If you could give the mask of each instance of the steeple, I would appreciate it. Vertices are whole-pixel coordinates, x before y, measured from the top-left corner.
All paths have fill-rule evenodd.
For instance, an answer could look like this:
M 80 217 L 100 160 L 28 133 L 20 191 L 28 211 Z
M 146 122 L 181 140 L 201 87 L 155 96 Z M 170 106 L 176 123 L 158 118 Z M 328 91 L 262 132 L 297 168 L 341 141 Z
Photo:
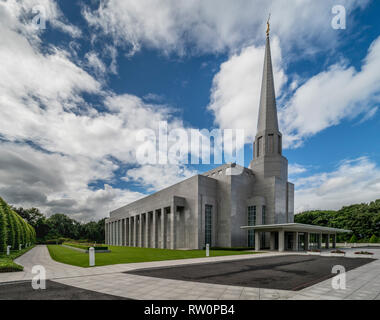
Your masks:
M 278 131 L 278 122 L 276 104 L 276 99 L 275 94 L 273 73 L 271 57 L 270 40 L 269 34 L 270 28 L 269 20 L 268 18 L 266 36 L 266 41 L 264 63 L 261 92 L 259 112 L 257 131 L 258 133 L 267 130 L 273 130 Z
M 254 157 L 253 161 L 269 157 L 282 156 L 282 136 L 279 130 L 276 103 L 273 72 L 271 56 L 270 41 L 270 29 L 269 18 L 267 23 L 265 52 L 261 91 L 258 120 L 256 136 L 254 146 Z

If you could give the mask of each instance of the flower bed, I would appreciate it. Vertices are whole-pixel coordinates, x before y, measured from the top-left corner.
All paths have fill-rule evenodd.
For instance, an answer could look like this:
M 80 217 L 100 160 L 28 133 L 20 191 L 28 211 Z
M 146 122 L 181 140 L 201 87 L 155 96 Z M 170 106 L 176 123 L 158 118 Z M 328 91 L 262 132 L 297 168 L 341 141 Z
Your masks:
M 321 255 L 321 250 L 317 249 L 310 249 L 312 250 L 308 250 L 307 253 L 309 255 Z
M 337 249 L 335 250 L 334 250 L 330 252 L 330 256 L 345 256 L 346 252 L 338 249 Z
M 355 252 L 356 255 L 373 255 L 373 253 L 372 252 L 362 251 L 358 251 L 360 252 Z

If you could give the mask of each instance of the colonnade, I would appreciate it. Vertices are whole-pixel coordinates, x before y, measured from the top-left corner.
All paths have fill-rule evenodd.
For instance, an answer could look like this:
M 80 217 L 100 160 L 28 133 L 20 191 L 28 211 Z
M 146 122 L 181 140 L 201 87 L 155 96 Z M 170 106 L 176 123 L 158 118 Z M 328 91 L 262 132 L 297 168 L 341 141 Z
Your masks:
M 304 244 L 302 248 L 300 248 L 299 241 L 299 235 L 301 232 L 293 231 L 288 231 L 281 230 L 270 232 L 270 250 L 276 250 L 276 234 L 278 234 L 278 241 L 277 243 L 278 251 L 292 250 L 295 251 L 315 249 L 322 249 L 322 245 L 323 235 L 325 235 L 325 247 L 327 250 L 330 246 L 330 237 L 332 237 L 332 248 L 336 248 L 336 234 L 334 233 L 331 234 L 302 232 L 303 236 L 304 234 Z M 255 250 L 261 250 L 261 232 L 255 230 Z M 290 244 L 290 249 L 286 240 L 288 240 Z M 287 237 L 284 236 L 286 231 Z M 311 242 L 311 237 L 314 239 Z
M 170 206 L 146 212 L 128 216 L 123 218 L 111 218 L 106 221 L 105 228 L 105 241 L 108 245 L 153 248 L 165 248 L 176 249 L 176 233 L 175 210 L 175 205 L 170 205 Z

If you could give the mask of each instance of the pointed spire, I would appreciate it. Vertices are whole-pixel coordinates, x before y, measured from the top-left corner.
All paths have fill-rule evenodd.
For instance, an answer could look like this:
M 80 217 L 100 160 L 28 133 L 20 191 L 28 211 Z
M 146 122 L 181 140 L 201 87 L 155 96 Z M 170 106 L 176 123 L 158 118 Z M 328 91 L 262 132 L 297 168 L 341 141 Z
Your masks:
M 278 131 L 278 123 L 276 103 L 273 74 L 271 57 L 270 42 L 269 33 L 270 29 L 269 18 L 267 24 L 267 28 L 266 35 L 267 33 L 266 42 L 265 53 L 263 73 L 262 82 L 260 102 L 258 123 L 257 130 L 258 133 L 269 130 L 272 131 Z

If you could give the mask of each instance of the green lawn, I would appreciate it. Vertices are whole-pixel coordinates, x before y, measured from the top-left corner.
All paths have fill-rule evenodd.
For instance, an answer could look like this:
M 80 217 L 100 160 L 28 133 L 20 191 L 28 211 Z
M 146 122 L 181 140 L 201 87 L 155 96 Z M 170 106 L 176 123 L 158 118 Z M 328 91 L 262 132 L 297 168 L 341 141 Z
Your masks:
M 0 272 L 10 272 L 23 271 L 23 267 L 15 263 L 13 260 L 17 258 L 25 253 L 34 247 L 34 245 L 27 248 L 25 248 L 21 250 L 13 250 L 11 251 L 9 257 L 5 254 L 0 253 Z
M 141 248 L 132 247 L 110 246 L 109 245 L 110 253 L 96 253 L 96 266 L 100 266 L 116 264 L 141 262 L 156 261 L 181 259 L 205 257 L 205 250 L 173 250 L 163 249 Z M 88 267 L 89 263 L 89 258 L 88 254 L 57 245 L 48 245 L 48 249 L 52 258 L 56 261 L 67 264 L 83 267 Z M 254 252 L 240 251 L 216 250 L 210 250 L 210 257 L 231 255 L 254 254 Z

